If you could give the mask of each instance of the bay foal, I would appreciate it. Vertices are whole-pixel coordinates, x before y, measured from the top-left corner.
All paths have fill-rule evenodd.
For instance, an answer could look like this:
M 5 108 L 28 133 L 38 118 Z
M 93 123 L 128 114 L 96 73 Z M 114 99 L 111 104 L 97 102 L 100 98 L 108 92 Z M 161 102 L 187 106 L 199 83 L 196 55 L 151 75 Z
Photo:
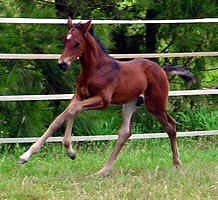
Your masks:
M 118 134 L 119 136 L 114 149 L 110 157 L 103 168 L 96 174 L 103 175 L 108 174 L 116 158 L 124 144 L 131 135 L 131 124 L 132 116 L 136 109 L 137 99 L 141 94 L 144 94 L 144 102 L 148 111 L 162 124 L 169 136 L 173 158 L 173 164 L 177 167 L 180 163 L 176 139 L 176 127 L 174 119 L 167 113 L 166 109 L 168 98 L 168 92 L 169 88 L 168 79 L 165 71 L 160 66 L 153 62 L 145 59 L 135 59 L 131 61 L 125 62 L 118 61 L 108 56 L 102 49 L 90 33 L 91 21 L 86 23 L 73 25 L 70 18 L 68 24 L 69 30 L 65 38 L 64 47 L 64 51 L 59 60 L 59 65 L 62 70 L 66 71 L 74 60 L 79 59 L 81 63 L 82 69 L 76 84 L 76 93 L 67 108 L 52 122 L 47 130 L 36 143 L 33 144 L 27 152 L 20 156 L 19 163 L 22 164 L 28 161 L 31 156 L 39 150 L 46 140 L 56 130 L 65 122 L 67 123 L 63 144 L 70 158 L 75 159 L 75 152 L 72 148 L 71 143 L 71 135 L 74 118 L 81 112 L 87 110 L 104 109 L 110 104 L 123 104 L 122 111 L 122 124 Z M 177 71 L 178 69 L 173 70 Z

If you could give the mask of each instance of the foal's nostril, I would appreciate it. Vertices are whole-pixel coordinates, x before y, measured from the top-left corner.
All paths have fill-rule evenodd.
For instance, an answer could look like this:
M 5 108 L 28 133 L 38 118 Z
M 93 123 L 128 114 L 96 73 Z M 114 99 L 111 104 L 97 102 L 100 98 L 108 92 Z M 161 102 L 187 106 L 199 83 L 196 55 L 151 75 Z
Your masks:
M 59 63 L 59 66 L 61 70 L 66 71 L 68 69 L 68 65 L 64 62 L 60 62 L 62 63 Z

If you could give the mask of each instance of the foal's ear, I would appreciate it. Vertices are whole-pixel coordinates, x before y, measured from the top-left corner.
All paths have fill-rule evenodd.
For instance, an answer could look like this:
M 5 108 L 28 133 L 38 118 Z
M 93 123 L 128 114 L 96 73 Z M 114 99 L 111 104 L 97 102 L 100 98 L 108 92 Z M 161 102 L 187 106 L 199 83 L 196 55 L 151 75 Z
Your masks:
M 73 26 L 74 26 L 72 22 L 72 20 L 69 16 L 68 19 L 67 25 L 70 30 Z
M 91 20 L 89 20 L 89 21 L 83 24 L 80 25 L 82 25 L 80 30 L 85 34 L 88 32 L 89 32 L 89 31 L 91 27 Z

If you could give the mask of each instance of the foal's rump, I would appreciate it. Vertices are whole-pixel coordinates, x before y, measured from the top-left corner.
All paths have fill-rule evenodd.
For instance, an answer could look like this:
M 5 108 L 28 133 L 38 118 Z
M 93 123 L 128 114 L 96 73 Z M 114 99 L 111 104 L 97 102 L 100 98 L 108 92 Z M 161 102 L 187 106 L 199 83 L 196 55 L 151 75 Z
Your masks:
M 157 64 L 149 60 L 146 60 L 145 58 L 144 62 L 145 74 L 147 78 L 148 82 L 148 86 L 145 92 L 144 93 L 145 99 L 145 103 L 148 110 L 153 113 L 157 111 L 157 110 L 162 111 L 166 111 L 167 101 L 168 103 L 168 98 L 169 84 L 167 75 L 163 69 Z
M 191 83 L 195 81 L 195 76 L 187 69 L 183 67 L 175 66 L 169 66 L 162 68 L 157 64 L 149 60 L 144 59 L 144 67 L 146 76 L 148 81 L 148 85 L 147 89 L 144 94 L 145 96 L 145 103 L 148 110 L 153 113 L 158 111 L 160 112 L 161 111 L 165 112 L 168 100 L 168 94 L 169 88 L 168 75 L 177 75 L 181 77 L 182 79 L 188 83 Z

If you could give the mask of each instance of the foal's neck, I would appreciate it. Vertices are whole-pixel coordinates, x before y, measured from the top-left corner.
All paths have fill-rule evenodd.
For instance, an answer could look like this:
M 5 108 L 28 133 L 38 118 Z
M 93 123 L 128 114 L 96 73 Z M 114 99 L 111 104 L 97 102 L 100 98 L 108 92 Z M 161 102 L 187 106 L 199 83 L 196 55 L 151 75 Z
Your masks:
M 103 63 L 107 62 L 108 59 L 110 59 L 108 55 L 104 52 L 95 39 L 90 33 L 87 33 L 86 37 L 85 35 L 86 45 L 87 43 L 85 51 L 82 57 L 81 56 L 82 72 L 87 73 L 92 73 L 96 68 L 100 67 Z

